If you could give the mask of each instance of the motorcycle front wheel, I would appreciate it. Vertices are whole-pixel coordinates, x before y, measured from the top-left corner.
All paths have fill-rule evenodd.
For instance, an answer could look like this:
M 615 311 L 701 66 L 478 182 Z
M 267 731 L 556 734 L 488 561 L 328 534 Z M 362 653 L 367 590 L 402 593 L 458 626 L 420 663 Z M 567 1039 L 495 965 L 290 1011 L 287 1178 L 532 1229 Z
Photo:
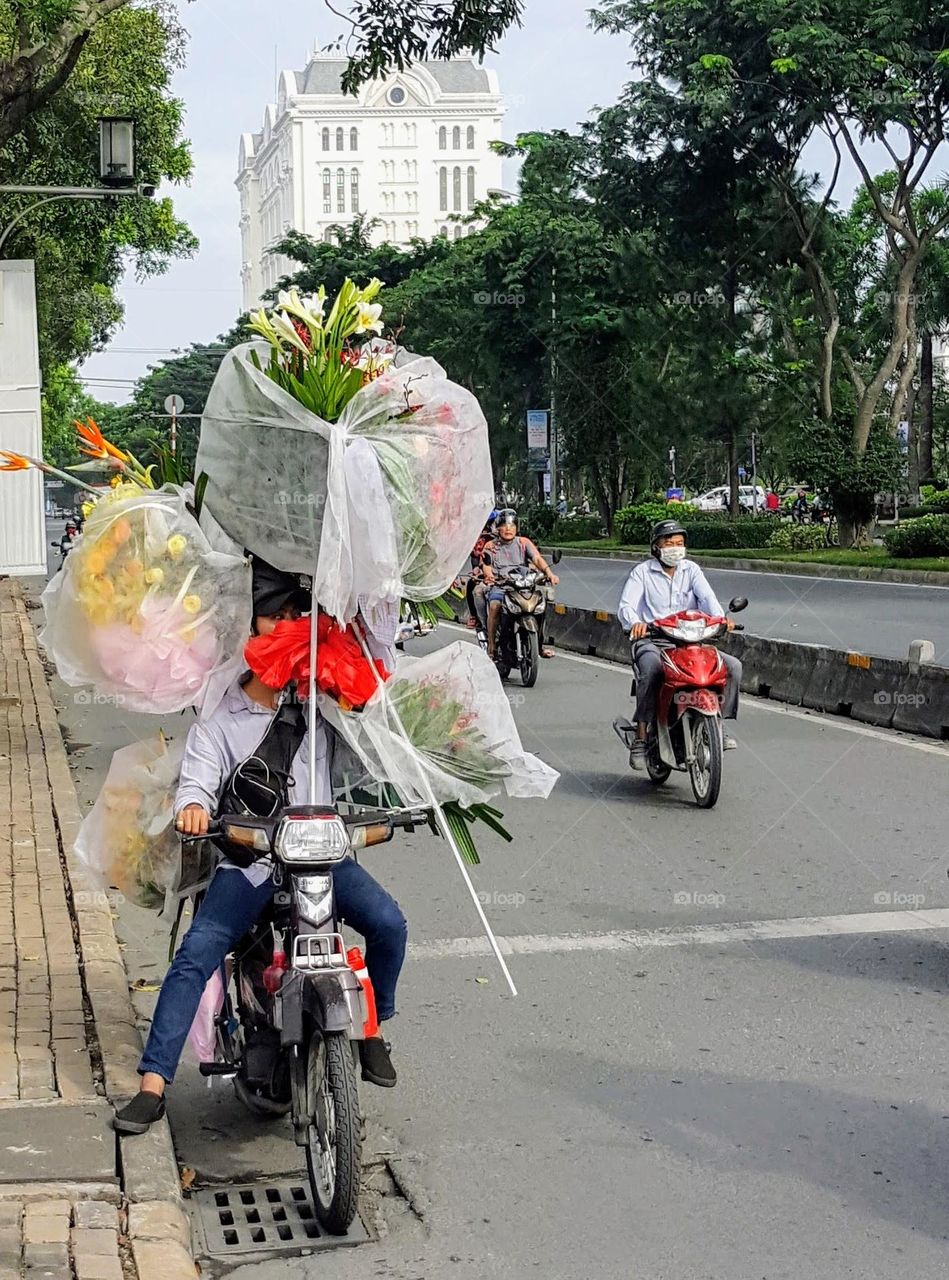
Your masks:
M 654 743 L 647 747 L 646 762 L 647 772 L 650 780 L 654 785 L 659 786 L 666 782 L 672 771 L 671 767 L 661 759 L 658 743 Z
M 711 808 L 716 804 L 720 791 L 722 775 L 723 746 L 721 721 L 718 717 L 693 713 L 691 723 L 694 758 L 690 768 L 690 779 L 694 797 L 698 807 Z
M 343 1235 L 347 1232 L 356 1215 L 360 1180 L 362 1131 L 354 1062 L 348 1037 L 341 1032 L 323 1033 L 314 1028 L 306 1049 L 305 1083 L 308 1118 L 305 1147 L 308 1172 L 317 1220 L 329 1234 Z
M 536 683 L 539 667 L 539 638 L 536 630 L 522 630 L 520 636 L 520 654 L 519 669 L 524 687 L 533 687 Z

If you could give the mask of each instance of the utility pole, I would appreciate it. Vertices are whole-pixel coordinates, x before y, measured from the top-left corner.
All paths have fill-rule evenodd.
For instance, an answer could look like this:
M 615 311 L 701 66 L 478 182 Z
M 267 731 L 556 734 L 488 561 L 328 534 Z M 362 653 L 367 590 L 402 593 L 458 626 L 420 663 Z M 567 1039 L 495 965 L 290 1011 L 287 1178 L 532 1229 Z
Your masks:
M 758 515 L 758 492 L 757 469 L 757 453 L 756 449 L 757 441 L 757 434 L 755 430 L 752 430 L 751 437 L 751 452 L 752 474 L 753 498 L 753 514 Z

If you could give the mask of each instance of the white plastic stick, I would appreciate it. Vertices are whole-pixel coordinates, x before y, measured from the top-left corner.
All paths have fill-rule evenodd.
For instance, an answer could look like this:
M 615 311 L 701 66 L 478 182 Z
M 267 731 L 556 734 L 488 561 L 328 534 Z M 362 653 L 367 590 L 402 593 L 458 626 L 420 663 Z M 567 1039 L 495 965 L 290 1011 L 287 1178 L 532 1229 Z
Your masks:
M 517 996 L 517 989 L 498 943 L 470 877 L 468 870 L 440 804 L 437 800 L 431 782 L 424 769 L 419 767 L 417 771 L 438 825 L 453 854 L 478 915 L 489 943 L 510 989 L 512 995 Z M 380 690 L 399 732 L 409 749 L 409 754 L 414 757 L 414 751 L 397 710 L 388 693 L 387 687 L 381 678 L 370 653 L 361 623 L 357 617 L 353 624 L 364 654 L 375 676 L 377 685 Z

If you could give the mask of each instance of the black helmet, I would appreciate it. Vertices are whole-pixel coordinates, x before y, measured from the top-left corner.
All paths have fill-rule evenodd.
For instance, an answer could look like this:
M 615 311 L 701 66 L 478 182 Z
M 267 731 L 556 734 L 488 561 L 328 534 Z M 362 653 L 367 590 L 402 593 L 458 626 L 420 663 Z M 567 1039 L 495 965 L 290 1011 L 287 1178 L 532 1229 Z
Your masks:
M 657 555 L 657 544 L 660 539 L 674 535 L 680 534 L 687 538 L 687 531 L 681 523 L 674 519 L 665 519 L 654 525 L 651 534 L 650 548 L 653 555 Z

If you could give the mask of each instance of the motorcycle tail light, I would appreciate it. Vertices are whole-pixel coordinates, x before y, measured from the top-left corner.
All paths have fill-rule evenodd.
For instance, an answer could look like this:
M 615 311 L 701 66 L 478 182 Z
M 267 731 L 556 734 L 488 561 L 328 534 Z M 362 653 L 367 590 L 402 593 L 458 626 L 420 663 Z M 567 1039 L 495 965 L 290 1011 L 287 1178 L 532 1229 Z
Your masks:
M 289 817 L 282 820 L 275 842 L 275 851 L 278 857 L 286 862 L 334 862 L 342 860 L 350 851 L 350 841 L 346 826 L 336 814 L 313 814 Z

